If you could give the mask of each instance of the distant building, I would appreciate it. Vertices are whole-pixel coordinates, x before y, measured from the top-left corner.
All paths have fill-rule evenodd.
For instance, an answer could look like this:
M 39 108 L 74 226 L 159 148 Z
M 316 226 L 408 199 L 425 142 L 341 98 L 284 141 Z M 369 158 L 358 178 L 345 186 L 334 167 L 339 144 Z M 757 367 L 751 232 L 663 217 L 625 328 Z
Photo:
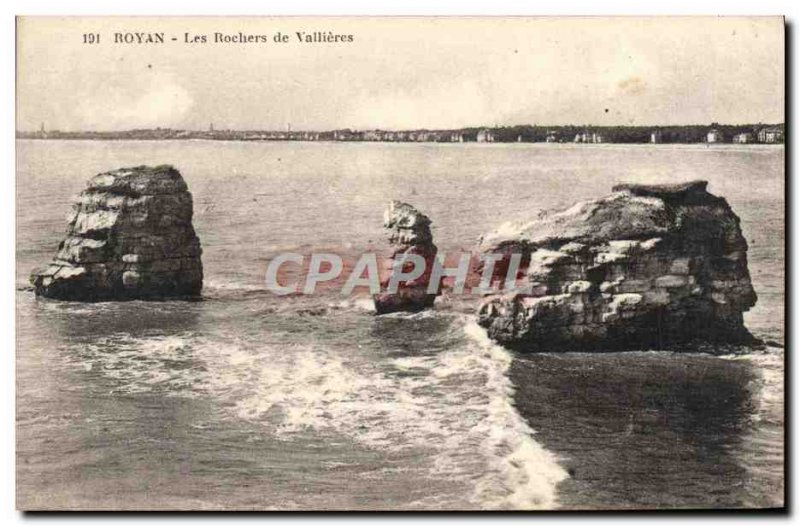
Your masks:
M 753 137 L 752 133 L 744 132 L 745 133 L 740 133 L 733 136 L 732 142 L 738 144 L 744 144 L 753 142 Z
M 333 132 L 334 140 L 341 141 L 348 141 L 357 140 L 358 138 L 355 133 L 348 129 L 343 130 L 337 130 Z
M 661 130 L 653 130 L 655 131 L 651 132 L 650 139 L 650 143 L 656 144 L 661 143 L 662 143 L 663 139 L 663 136 Z
M 707 132 L 706 143 L 719 143 L 723 142 L 723 138 L 722 133 L 716 129 L 712 129 Z
M 454 132 L 450 134 L 450 142 L 457 142 L 459 143 L 464 142 L 463 134 L 456 132 Z
M 783 131 L 778 127 L 766 127 L 759 130 L 758 135 L 758 142 L 763 143 L 776 143 L 783 142 L 784 138 Z
M 363 140 L 376 142 L 382 140 L 383 136 L 382 132 L 379 130 L 368 130 L 363 133 Z
M 586 131 L 581 133 L 576 134 L 574 141 L 576 143 L 603 143 L 603 136 L 595 132 Z
M 554 143 L 558 142 L 558 135 L 555 131 L 549 130 L 546 135 L 545 143 Z
M 495 137 L 494 133 L 490 130 L 486 129 L 481 129 L 477 134 L 477 139 L 476 137 L 477 142 L 487 142 L 485 143 L 495 142 Z
M 436 139 L 436 135 L 434 133 L 426 131 L 413 131 L 408 134 L 408 141 L 415 142 L 425 142 L 432 141 Z

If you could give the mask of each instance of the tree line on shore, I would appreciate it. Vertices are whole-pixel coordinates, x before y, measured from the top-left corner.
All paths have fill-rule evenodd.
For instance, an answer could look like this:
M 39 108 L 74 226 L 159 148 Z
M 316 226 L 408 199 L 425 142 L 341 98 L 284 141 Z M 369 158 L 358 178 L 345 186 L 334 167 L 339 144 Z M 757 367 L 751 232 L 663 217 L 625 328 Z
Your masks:
M 732 142 L 737 135 L 751 134 L 755 143 L 759 131 L 764 128 L 778 128 L 782 137 L 784 133 L 784 124 L 749 124 L 733 125 L 713 123 L 709 125 L 636 126 L 582 126 L 576 125 L 554 126 L 523 125 L 494 128 L 490 129 L 494 134 L 494 142 L 567 142 L 573 142 L 576 136 L 597 134 L 601 139 L 596 142 L 619 143 L 648 143 L 652 142 L 673 143 L 707 143 L 709 131 L 716 130 L 721 138 L 715 142 Z M 480 128 L 468 130 L 476 134 Z

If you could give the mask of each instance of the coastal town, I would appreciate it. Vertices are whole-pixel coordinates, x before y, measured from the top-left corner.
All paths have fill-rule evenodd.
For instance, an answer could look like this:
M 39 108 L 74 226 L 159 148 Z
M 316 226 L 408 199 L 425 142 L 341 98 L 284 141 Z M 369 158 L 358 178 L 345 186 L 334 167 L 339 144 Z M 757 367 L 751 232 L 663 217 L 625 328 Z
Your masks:
M 86 140 L 211 140 L 234 141 L 320 141 L 365 142 L 510 143 L 571 143 L 590 144 L 613 143 L 646 143 L 767 144 L 782 144 L 785 140 L 785 123 L 772 124 L 722 125 L 715 123 L 708 125 L 660 126 L 544 126 L 532 125 L 434 130 L 388 130 L 376 129 L 362 130 L 344 129 L 325 131 L 292 130 L 289 124 L 285 130 L 244 130 L 218 129 L 212 122 L 205 131 L 165 128 L 154 128 L 119 131 L 70 131 L 48 130 L 43 122 L 37 131 L 17 132 L 17 138 L 31 139 Z

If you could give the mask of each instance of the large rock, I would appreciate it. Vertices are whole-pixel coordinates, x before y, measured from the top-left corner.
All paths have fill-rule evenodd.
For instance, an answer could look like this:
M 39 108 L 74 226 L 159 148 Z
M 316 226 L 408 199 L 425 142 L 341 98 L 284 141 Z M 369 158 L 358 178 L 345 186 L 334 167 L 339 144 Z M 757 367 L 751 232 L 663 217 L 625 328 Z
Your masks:
M 169 165 L 154 167 L 142 166 L 102 173 L 92 178 L 74 206 L 69 219 L 66 239 L 60 243 L 55 259 L 46 268 L 32 272 L 31 281 L 37 295 L 64 300 L 93 301 L 197 297 L 201 292 L 203 278 L 200 243 L 192 225 L 193 206 L 192 198 L 180 173 Z
M 398 201 L 392 201 L 385 211 L 384 218 L 384 226 L 388 231 L 388 239 L 392 254 L 383 264 L 381 280 L 381 292 L 373 297 L 377 314 L 382 314 L 400 311 L 416 312 L 432 306 L 439 291 L 434 294 L 428 293 L 428 287 L 437 251 L 430 229 L 431 220 L 412 206 Z M 412 280 L 400 282 L 396 293 L 387 292 L 393 261 L 400 261 L 403 255 L 416 254 L 425 260 L 425 272 L 418 278 Z M 408 272 L 413 264 L 409 262 L 404 265 L 403 270 Z
M 751 343 L 753 338 L 743 325 L 743 313 L 757 302 L 747 266 L 747 244 L 741 232 L 739 220 L 725 200 L 707 192 L 705 180 L 678 185 L 619 185 L 608 197 L 578 203 L 563 211 L 545 212 L 528 224 L 506 225 L 481 239 L 481 251 L 505 254 L 496 267 L 495 281 L 499 283 L 511 253 L 521 254 L 522 262 L 517 284 L 531 287 L 525 292 L 504 291 L 488 296 L 479 310 L 479 322 L 494 340 L 522 350 L 665 348 L 692 341 Z

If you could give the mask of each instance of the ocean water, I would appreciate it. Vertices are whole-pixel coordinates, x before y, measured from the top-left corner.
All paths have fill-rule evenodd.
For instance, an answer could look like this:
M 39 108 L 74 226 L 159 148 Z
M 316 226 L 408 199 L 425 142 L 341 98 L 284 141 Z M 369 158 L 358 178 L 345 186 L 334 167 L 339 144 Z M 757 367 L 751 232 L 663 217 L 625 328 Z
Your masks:
M 17 505 L 25 509 L 437 509 L 574 509 L 775 507 L 783 505 L 784 148 L 758 146 L 455 144 L 17 141 Z M 344 297 L 329 287 L 312 296 L 278 297 L 266 291 L 263 279 L 268 261 L 278 253 L 328 251 L 351 257 L 383 247 L 382 212 L 389 199 L 407 200 L 431 216 L 436 245 L 445 253 L 472 248 L 480 235 L 506 221 L 531 217 L 540 210 L 607 193 L 618 182 L 663 183 L 707 179 L 710 192 L 726 197 L 742 221 L 758 303 L 745 317 L 751 331 L 773 344 L 765 350 L 710 348 L 704 354 L 650 350 L 620 353 L 564 353 L 514 354 L 492 343 L 474 321 L 475 299 L 443 296 L 432 311 L 377 317 L 366 294 Z M 123 166 L 171 163 L 182 172 L 194 197 L 195 226 L 204 248 L 205 287 L 203 301 L 82 304 L 36 299 L 26 284 L 30 270 L 51 260 L 63 235 L 69 205 L 94 173 Z

